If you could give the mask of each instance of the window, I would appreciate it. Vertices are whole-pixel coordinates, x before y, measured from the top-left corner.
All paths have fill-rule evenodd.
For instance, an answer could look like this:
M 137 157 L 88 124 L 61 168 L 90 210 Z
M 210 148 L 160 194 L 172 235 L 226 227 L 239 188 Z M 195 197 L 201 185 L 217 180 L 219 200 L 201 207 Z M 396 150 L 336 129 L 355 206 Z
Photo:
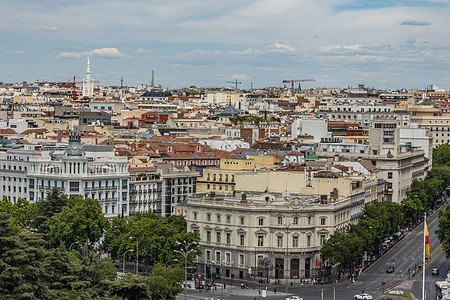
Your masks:
M 260 235 L 261 236 L 257 236 L 257 243 L 258 247 L 263 247 L 264 245 L 264 236 Z
M 277 219 L 277 224 L 279 225 L 283 225 L 283 219 L 280 215 Z
M 216 181 L 216 174 L 214 172 L 213 177 L 213 181 Z
M 211 252 L 212 251 L 208 250 L 206 252 L 206 260 L 209 261 L 211 260 Z
M 309 247 L 311 246 L 311 237 L 309 234 L 307 237 L 306 246 Z
M 113 205 L 111 206 L 112 214 L 116 213 L 115 212 L 115 205 Z
M 222 174 L 219 174 L 219 181 L 222 181 Z
M 244 225 L 245 218 L 244 217 L 240 217 L 240 225 Z
M 258 218 L 258 224 L 259 226 L 263 226 L 264 224 L 264 219 L 262 218 Z
M 198 213 L 197 212 L 193 212 L 193 216 L 194 220 L 197 220 L 197 217 Z
M 231 253 L 227 252 L 226 255 L 225 259 L 225 263 L 229 264 L 231 261 Z
M 206 240 L 209 242 L 211 242 L 211 233 L 212 232 L 208 231 L 206 233 Z
M 388 184 L 387 182 L 387 187 L 388 189 L 392 189 L 392 184 L 390 181 Z
M 221 216 L 219 213 L 217 216 L 217 222 L 220 223 L 221 221 Z
M 231 182 L 234 182 L 235 180 L 235 176 L 233 173 L 231 176 Z
M 245 235 L 244 234 L 240 234 L 239 238 L 240 236 L 240 246 L 244 246 L 245 244 Z
M 221 232 L 216 232 L 216 241 L 217 243 L 221 243 Z
M 216 262 L 220 263 L 221 259 L 221 252 L 216 252 Z
M 392 179 L 393 175 L 393 172 L 388 172 L 388 179 Z
M 320 235 L 320 245 L 322 246 L 324 244 L 325 240 L 325 235 Z
M 282 248 L 283 246 L 283 238 L 282 236 L 278 236 L 277 239 L 277 247 Z
M 326 221 L 326 218 L 321 218 L 320 221 L 320 225 L 325 225 Z
M 206 188 L 209 190 L 210 188 L 210 183 L 209 185 L 208 183 Z
M 206 217 L 207 217 L 207 221 L 211 221 L 211 214 L 207 214 Z
M 298 236 L 293 236 L 292 241 L 292 246 L 293 248 L 297 248 L 298 246 Z
M 308 216 L 307 222 L 309 226 L 311 223 L 311 216 Z
M 239 265 L 242 266 L 245 264 L 245 258 L 244 254 L 239 254 Z
M 228 174 L 225 174 L 225 182 L 228 182 Z
M 298 225 L 298 217 L 294 217 L 293 220 L 293 225 Z
M 226 233 L 226 242 L 227 244 L 231 244 L 231 233 Z
M 231 216 L 227 215 L 226 218 L 226 223 L 230 224 L 231 222 Z
M 207 175 L 207 179 L 206 177 L 207 181 L 210 181 L 210 173 L 205 174 Z

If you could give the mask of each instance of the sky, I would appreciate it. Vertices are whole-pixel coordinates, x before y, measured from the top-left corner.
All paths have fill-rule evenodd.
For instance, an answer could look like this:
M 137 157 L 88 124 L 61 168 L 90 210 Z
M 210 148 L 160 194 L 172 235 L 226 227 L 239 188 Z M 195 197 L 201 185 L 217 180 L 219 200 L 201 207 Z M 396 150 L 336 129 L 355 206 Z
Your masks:
M 238 80 L 242 89 L 272 86 L 283 86 L 282 80 L 315 79 L 315 82 L 303 82 L 302 88 L 355 86 L 359 84 L 382 89 L 423 88 L 431 84 L 450 90 L 450 0 L 255 0 L 38 0 L 1 0 L 0 5 L 0 82 L 70 81 L 75 75 L 78 82 L 85 77 L 87 57 L 90 57 L 92 77 L 101 85 L 120 85 L 121 75 L 127 87 L 150 83 L 153 69 L 155 73 L 155 85 L 170 88 L 218 86 L 233 87 L 232 80 Z

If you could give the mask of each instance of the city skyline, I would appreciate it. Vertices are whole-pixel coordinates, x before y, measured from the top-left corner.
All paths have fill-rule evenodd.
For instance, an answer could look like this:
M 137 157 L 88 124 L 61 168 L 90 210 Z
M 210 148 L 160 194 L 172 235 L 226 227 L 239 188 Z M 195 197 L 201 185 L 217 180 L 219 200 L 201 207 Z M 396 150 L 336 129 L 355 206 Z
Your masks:
M 155 69 L 155 84 L 172 89 L 192 85 L 234 87 L 228 82 L 236 79 L 243 83 L 238 88 L 249 89 L 252 82 L 254 87 L 281 86 L 284 79 L 303 79 L 314 78 L 316 82 L 302 84 L 303 88 L 318 87 L 340 87 L 355 86 L 360 83 L 384 89 L 417 88 L 422 89 L 431 84 L 448 90 L 450 75 L 444 71 L 450 67 L 450 45 L 446 40 L 446 30 L 450 25 L 447 16 L 450 10 L 450 2 L 445 0 L 411 1 L 404 3 L 400 1 L 291 1 L 201 1 L 149 3 L 145 1 L 61 1 L 17 2 L 8 0 L 3 3 L 0 18 L 1 55 L 0 82 L 37 81 L 69 81 L 74 75 L 81 80 L 85 75 L 87 56 L 91 58 L 92 77 L 102 85 L 120 85 L 121 75 L 125 85 L 150 84 L 151 74 Z

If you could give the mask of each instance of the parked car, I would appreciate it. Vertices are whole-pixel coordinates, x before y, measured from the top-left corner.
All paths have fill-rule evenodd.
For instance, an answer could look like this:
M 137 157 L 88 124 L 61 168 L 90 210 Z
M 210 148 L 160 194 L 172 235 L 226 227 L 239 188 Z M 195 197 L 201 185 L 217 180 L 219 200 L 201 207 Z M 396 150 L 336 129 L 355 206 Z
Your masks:
M 304 299 L 298 296 L 292 296 L 290 297 L 285 299 L 288 300 L 302 300 Z
M 373 298 L 370 294 L 364 293 L 362 294 L 358 294 L 354 296 L 354 299 L 363 300 L 372 300 Z
M 433 268 L 432 271 L 432 275 L 439 275 L 439 269 L 437 268 Z
M 386 273 L 393 273 L 395 269 L 394 266 L 388 266 L 386 270 Z

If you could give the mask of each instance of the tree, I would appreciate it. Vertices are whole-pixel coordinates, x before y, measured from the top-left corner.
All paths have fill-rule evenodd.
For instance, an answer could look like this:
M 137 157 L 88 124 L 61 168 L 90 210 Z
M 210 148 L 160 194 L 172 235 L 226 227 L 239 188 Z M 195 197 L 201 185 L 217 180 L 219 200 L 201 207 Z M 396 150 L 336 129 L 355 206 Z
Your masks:
M 45 254 L 43 247 L 45 242 L 41 237 L 41 235 L 28 232 L 18 234 L 16 229 L 11 225 L 11 220 L 9 214 L 5 213 L 0 213 L 0 294 L 5 299 L 46 299 L 47 290 L 42 278 L 44 275 L 44 270 L 42 264 Z
M 148 281 L 149 287 L 151 294 L 153 300 L 166 299 L 173 299 L 176 295 L 182 291 L 182 283 L 184 279 L 184 266 L 177 266 L 173 268 L 169 267 L 165 268 L 163 264 L 157 264 L 150 275 Z
M 144 261 L 146 265 L 154 265 L 157 263 L 163 263 L 168 260 L 177 257 L 173 250 L 180 248 L 176 242 L 180 242 L 185 241 L 190 242 L 194 241 L 199 242 L 199 235 L 195 232 L 187 232 L 186 222 L 183 216 L 173 216 L 165 218 L 156 215 L 152 213 L 145 213 L 147 214 L 136 215 L 127 223 L 119 219 L 112 221 L 105 235 L 104 247 L 109 250 L 113 258 L 120 258 L 129 249 L 134 249 L 136 246 L 136 240 L 129 237 L 136 237 L 139 242 L 139 259 Z M 201 254 L 197 245 L 197 252 L 192 254 L 189 258 L 189 264 L 192 264 L 192 258 L 197 254 Z M 185 261 L 180 255 L 179 261 Z M 136 250 L 131 254 L 136 256 Z
M 61 212 L 68 202 L 67 196 L 62 193 L 62 191 L 57 188 L 53 188 L 47 195 L 47 198 L 38 202 L 37 201 L 36 212 L 34 219 L 34 226 L 37 232 L 45 234 L 49 233 L 50 229 L 48 222 L 52 217 Z
M 364 243 L 363 239 L 359 237 L 354 233 L 349 233 L 335 232 L 323 245 L 321 249 L 321 256 L 323 260 L 328 260 L 332 264 L 340 264 L 347 268 L 351 266 L 353 262 L 355 262 L 362 256 L 364 249 Z
M 45 277 L 46 283 L 49 289 L 50 298 L 58 299 L 70 296 L 72 290 L 75 282 L 79 279 L 76 273 L 76 268 L 74 264 L 71 260 L 67 251 L 62 247 L 57 247 L 59 248 L 49 250 L 47 256 L 43 262 L 43 266 L 45 270 Z
M 450 144 L 446 143 L 439 146 L 433 149 L 433 166 L 450 166 Z
M 123 299 L 134 300 L 147 299 L 151 299 L 151 293 L 149 288 L 148 279 L 135 276 L 131 275 L 127 275 L 116 281 L 111 282 L 109 290 L 111 295 L 116 296 L 122 297 Z
M 48 222 L 50 230 L 49 235 L 51 241 L 55 243 L 63 242 L 67 250 L 73 242 L 77 242 L 80 244 L 85 244 L 92 245 L 101 238 L 107 225 L 107 221 L 102 212 L 101 206 L 97 201 L 90 198 L 84 198 L 81 196 L 73 196 L 68 200 L 69 204 L 58 214 L 52 217 Z
M 446 206 L 445 210 L 439 212 L 438 227 L 436 231 L 437 234 L 440 241 L 442 245 L 447 258 L 450 258 L 450 206 Z

